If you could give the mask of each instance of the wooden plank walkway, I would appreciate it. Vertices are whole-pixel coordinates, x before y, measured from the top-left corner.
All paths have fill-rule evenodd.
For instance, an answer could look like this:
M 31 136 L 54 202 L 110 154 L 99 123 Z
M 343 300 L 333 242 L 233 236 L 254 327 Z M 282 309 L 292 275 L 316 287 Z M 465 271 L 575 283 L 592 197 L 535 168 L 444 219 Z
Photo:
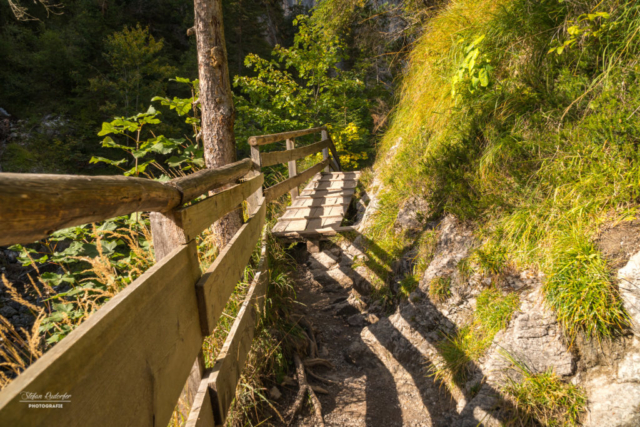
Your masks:
M 272 230 L 272 234 L 277 237 L 304 237 L 310 239 L 326 234 L 327 230 L 345 228 L 340 227 L 355 191 L 360 172 L 355 170 L 354 172 L 337 172 L 327 173 L 323 172 L 316 174 L 279 220 Z

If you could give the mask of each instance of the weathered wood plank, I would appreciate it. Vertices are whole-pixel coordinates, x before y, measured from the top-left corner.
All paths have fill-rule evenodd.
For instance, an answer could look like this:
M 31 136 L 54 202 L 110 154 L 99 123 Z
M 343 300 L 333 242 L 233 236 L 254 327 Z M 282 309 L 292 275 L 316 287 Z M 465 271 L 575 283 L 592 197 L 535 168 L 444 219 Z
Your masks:
M 248 214 L 253 215 L 259 208 L 263 198 L 263 192 L 262 188 L 260 188 L 250 196 L 247 199 Z M 251 177 L 256 176 L 261 173 L 261 160 L 259 148 L 258 146 L 250 146 L 251 155 L 251 159 L 253 163 L 253 171 L 248 174 L 247 178 Z
M 289 232 L 285 232 L 273 233 L 274 236 L 288 238 L 305 238 L 319 236 L 332 236 L 337 234 L 346 232 L 357 231 L 355 227 L 351 226 L 338 226 L 340 227 L 328 228 L 321 228 L 312 230 L 308 230 Z
M 333 158 L 337 165 L 337 171 L 342 171 L 341 166 L 338 154 L 335 146 L 333 142 L 331 137 L 330 137 L 327 132 L 327 136 L 331 143 L 329 147 L 332 153 Z
M 266 291 L 269 279 L 268 259 L 267 255 L 266 234 L 263 232 L 261 254 L 256 274 L 242 306 L 213 368 L 206 372 L 200 384 L 186 427 L 209 427 L 223 424 L 229 409 L 231 402 L 235 396 L 235 390 L 248 352 L 250 348 L 257 320 L 264 310 Z
M 267 152 L 261 154 L 262 162 L 262 167 L 272 166 L 278 164 L 301 159 L 318 152 L 330 145 L 330 140 L 323 140 L 309 145 L 283 151 Z
M 190 411 L 187 420 L 185 427 L 212 427 L 216 426 L 215 413 L 212 403 L 208 378 L 210 377 L 211 370 L 206 370 L 203 375 L 203 379 L 201 380 Z
M 293 188 L 312 178 L 315 174 L 321 171 L 328 163 L 328 159 L 317 164 L 301 173 L 295 177 L 288 179 L 268 188 L 264 191 L 265 193 L 266 202 L 268 203 L 280 197 L 285 194 Z
M 327 208 L 337 206 L 347 206 L 351 203 L 339 203 L 341 204 L 337 204 L 317 205 L 319 206 L 311 205 L 290 206 L 286 208 L 287 210 L 302 209 L 308 209 L 316 207 L 323 208 Z
M 350 200 L 353 196 L 354 192 L 333 192 L 331 193 L 326 193 L 307 195 L 300 195 L 297 200 L 316 199 L 327 199 L 334 198 L 340 198 L 344 200 Z
M 214 222 L 230 211 L 237 207 L 246 199 L 260 188 L 264 181 L 264 174 L 259 174 L 242 183 L 233 186 L 221 192 L 190 206 L 176 211 L 177 218 L 184 231 L 187 241 L 192 240 Z
M 222 251 L 196 285 L 202 331 L 205 336 L 211 334 L 229 298 L 241 276 L 248 262 L 258 240 L 265 221 L 266 199 L 262 203 L 255 214 L 240 229 Z
M 289 178 L 297 176 L 297 164 L 295 159 L 288 161 L 288 168 Z M 292 201 L 295 201 L 299 194 L 299 190 L 298 185 L 290 190 L 290 196 Z M 287 150 L 295 150 L 295 139 L 286 139 L 286 146 Z
M 181 193 L 176 189 L 151 180 L 118 176 L 108 177 L 32 174 L 0 173 L 0 245 L 7 245 L 17 243 L 29 243 L 47 236 L 59 229 L 108 219 L 117 216 L 142 211 L 167 211 L 179 204 L 181 199 Z
M 236 387 L 245 364 L 246 358 L 251 348 L 256 326 L 263 309 L 265 297 L 269 276 L 266 253 L 266 243 L 263 243 L 261 261 L 258 270 L 241 308 L 219 355 L 216 360 L 209 378 L 209 385 L 214 390 L 213 397 L 217 401 L 221 419 L 220 424 L 224 424 L 231 404 L 235 396 Z
M 337 218 L 342 218 L 345 216 L 341 214 L 336 214 L 338 215 L 326 215 L 310 216 L 306 216 L 291 218 L 283 218 L 285 217 L 280 218 L 279 222 L 294 221 L 298 221 L 316 219 Z
M 247 158 L 224 166 L 212 169 L 205 169 L 190 175 L 170 181 L 166 184 L 176 187 L 182 194 L 181 204 L 186 203 L 212 190 L 233 182 L 237 179 L 244 176 L 251 171 L 254 166 L 252 159 Z
M 267 135 L 255 136 L 250 137 L 248 141 L 249 145 L 255 146 L 258 145 L 263 145 L 267 144 L 281 141 L 306 135 L 320 132 L 326 128 L 324 127 L 317 127 L 303 130 L 299 130 Z
M 166 427 L 203 340 L 197 313 L 197 303 L 194 286 L 200 274 L 194 242 L 175 250 L 108 302 L 79 327 L 32 365 L 0 393 L 0 421 L 6 426 L 51 426 L 80 427 L 143 426 Z M 44 395 L 48 392 L 69 394 L 71 402 L 56 410 L 29 409 L 28 404 L 20 402 L 22 392 L 26 391 Z
M 330 172 L 330 168 L 329 153 L 328 147 L 322 149 L 323 160 L 328 161 L 327 165 L 323 171 L 327 173 Z M 323 129 L 321 133 L 322 140 L 326 140 L 329 138 L 327 129 Z

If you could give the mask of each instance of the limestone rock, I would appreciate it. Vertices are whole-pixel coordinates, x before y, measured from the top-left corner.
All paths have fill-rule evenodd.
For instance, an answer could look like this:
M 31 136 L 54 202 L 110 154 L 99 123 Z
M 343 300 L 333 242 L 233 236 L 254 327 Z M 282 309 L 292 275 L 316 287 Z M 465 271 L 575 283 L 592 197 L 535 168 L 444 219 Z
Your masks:
M 428 202 L 423 197 L 412 197 L 406 201 L 398 214 L 394 226 L 394 230 L 397 232 L 407 231 L 412 232 L 420 231 L 426 223 L 426 220 L 430 213 Z
M 626 265 L 618 271 L 619 287 L 624 306 L 631 319 L 635 334 L 640 334 L 640 251 L 632 256 Z
M 329 270 L 338 263 L 338 258 L 326 250 L 321 252 L 315 253 L 310 254 L 307 264 L 308 264 L 311 270 Z
M 422 290 L 427 293 L 431 280 L 438 277 L 449 277 L 454 273 L 459 262 L 467 256 L 474 241 L 472 230 L 461 223 L 452 215 L 449 215 L 442 220 L 439 226 L 439 235 L 435 255 L 424 274 L 419 285 Z

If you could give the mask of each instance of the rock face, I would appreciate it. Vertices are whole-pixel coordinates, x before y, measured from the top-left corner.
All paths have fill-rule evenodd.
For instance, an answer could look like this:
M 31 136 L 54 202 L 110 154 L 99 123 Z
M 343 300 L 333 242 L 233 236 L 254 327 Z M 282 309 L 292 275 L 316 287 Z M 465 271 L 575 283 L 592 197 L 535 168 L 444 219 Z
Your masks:
M 619 286 L 623 304 L 630 317 L 633 335 L 630 339 L 625 352 L 621 355 L 615 355 L 608 360 L 608 365 L 600 366 L 595 366 L 581 374 L 581 382 L 587 391 L 589 402 L 589 413 L 585 425 L 592 427 L 600 426 L 607 427 L 628 427 L 640 425 L 640 251 L 629 259 L 627 264 L 618 271 Z
M 428 202 L 423 197 L 412 197 L 405 203 L 398 213 L 394 226 L 396 232 L 408 231 L 414 233 L 419 231 L 426 225 L 426 221 L 430 213 Z
M 469 251 L 472 246 L 474 241 L 471 229 L 458 221 L 454 216 L 450 215 L 443 219 L 439 226 L 439 235 L 436 250 L 436 254 L 426 270 L 420 282 L 420 288 L 427 293 L 431 280 L 440 277 L 449 277 L 456 273 L 456 268 L 459 262 L 468 255 Z
M 394 314 L 364 328 L 361 334 L 362 340 L 394 376 L 402 392 L 416 396 L 412 404 L 424 412 L 426 425 L 442 425 L 466 427 L 503 425 L 510 415 L 511 404 L 501 393 L 506 377 L 519 378 L 509 358 L 525 364 L 535 374 L 551 370 L 566 381 L 579 385 L 585 390 L 588 400 L 588 411 L 582 423 L 586 426 L 625 427 L 640 426 L 640 336 L 623 338 L 616 351 L 586 363 L 580 359 L 580 352 L 569 347 L 554 313 L 545 304 L 542 288 L 543 275 L 529 271 L 511 274 L 501 280 L 501 287 L 519 293 L 520 306 L 505 329 L 496 334 L 491 346 L 480 360 L 469 363 L 467 381 L 445 385 L 433 380 L 429 373 L 430 366 L 439 366 L 443 361 L 437 346 L 445 334 L 455 334 L 458 329 L 469 324 L 475 309 L 475 297 L 486 287 L 493 284 L 491 279 L 476 275 L 463 279 L 457 269 L 458 263 L 468 255 L 475 244 L 472 229 L 449 215 L 439 223 L 436 251 L 416 290 L 398 306 Z M 640 251 L 618 272 L 622 298 L 634 324 L 634 335 L 640 331 Z M 432 280 L 443 276 L 451 280 L 451 297 L 444 303 L 433 303 L 427 294 Z M 350 360 L 357 360 L 361 347 L 348 350 Z

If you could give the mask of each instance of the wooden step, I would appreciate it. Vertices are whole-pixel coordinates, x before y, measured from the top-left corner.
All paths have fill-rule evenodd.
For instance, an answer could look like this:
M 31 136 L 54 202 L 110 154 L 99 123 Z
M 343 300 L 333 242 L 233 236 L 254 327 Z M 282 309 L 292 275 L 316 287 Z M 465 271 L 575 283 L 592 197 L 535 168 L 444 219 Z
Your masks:
M 307 230 L 287 232 L 273 232 L 272 234 L 277 237 L 290 238 L 307 238 L 317 236 L 331 236 L 336 235 L 340 233 L 347 232 L 357 231 L 355 227 L 351 226 L 338 226 L 336 227 L 332 227 L 322 228 L 314 230 Z

